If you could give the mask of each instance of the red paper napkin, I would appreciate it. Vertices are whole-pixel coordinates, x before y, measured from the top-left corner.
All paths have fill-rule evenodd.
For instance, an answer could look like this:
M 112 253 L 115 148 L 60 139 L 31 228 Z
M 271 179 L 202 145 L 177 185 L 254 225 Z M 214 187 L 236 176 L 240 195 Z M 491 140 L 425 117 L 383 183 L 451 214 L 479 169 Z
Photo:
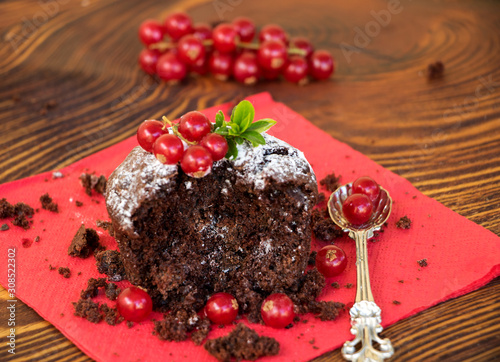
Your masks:
M 392 214 L 388 221 L 389 226 L 376 242 L 368 245 L 370 271 L 374 298 L 382 310 L 383 327 L 389 325 L 438 303 L 474 290 L 500 274 L 500 240 L 497 236 L 420 193 L 407 180 L 392 173 L 346 145 L 336 140 L 281 103 L 274 102 L 268 93 L 262 93 L 249 98 L 256 108 L 256 118 L 275 118 L 279 123 L 269 132 L 303 151 L 313 167 L 319 180 L 332 171 L 342 175 L 342 182 L 347 183 L 362 175 L 370 175 L 389 191 L 394 201 Z M 49 321 L 88 355 L 98 361 L 115 361 L 214 360 L 205 350 L 189 341 L 179 343 L 162 341 L 152 335 L 153 322 L 145 322 L 130 329 L 123 323 L 114 327 L 102 322 L 96 325 L 73 315 L 72 302 L 78 300 L 80 291 L 85 288 L 88 278 L 102 276 L 97 273 L 93 256 L 84 260 L 67 256 L 68 245 L 81 223 L 96 229 L 97 219 L 108 220 L 103 196 L 89 197 L 79 183 L 78 177 L 83 172 L 94 172 L 108 176 L 137 143 L 135 136 L 82 160 L 62 170 L 64 178 L 52 179 L 51 172 L 0 185 L 0 198 L 6 197 L 10 203 L 25 202 L 36 208 L 40 207 L 39 196 L 48 192 L 61 211 L 57 214 L 41 209 L 35 214 L 33 227 L 26 231 L 9 223 L 10 230 L 0 232 L 0 283 L 7 288 L 8 250 L 15 249 L 15 295 Z M 322 322 L 309 315 L 304 317 L 309 322 L 299 324 L 288 330 L 277 330 L 259 325 L 249 325 L 259 333 L 276 338 L 281 344 L 280 355 L 265 360 L 302 361 L 310 359 L 341 346 L 344 341 L 351 339 L 348 312 L 334 321 Z M 345 236 L 336 243 L 344 249 L 349 259 L 348 267 L 341 276 L 329 279 L 321 299 L 339 301 L 350 305 L 354 301 L 356 288 L 355 247 L 352 240 Z M 395 222 L 406 214 L 412 221 L 411 229 L 404 230 L 395 228 Z M 109 248 L 116 248 L 115 240 L 97 227 L 103 244 Z M 49 265 L 56 267 L 69 267 L 72 273 L 70 279 L 65 279 L 55 270 L 49 270 Z M 228 104 L 207 109 L 203 112 L 212 120 L 219 109 L 228 111 Z M 211 331 L 209 338 L 214 338 L 227 334 L 233 327 Z M 22 239 L 34 240 L 38 235 L 41 239 L 24 248 Z M 416 262 L 427 258 L 428 267 L 422 267 Z M 328 285 L 337 281 L 342 287 L 338 290 Z M 85 203 L 81 208 L 74 205 L 77 200 Z M 319 248 L 325 244 L 315 243 L 314 247 Z M 352 289 L 344 286 L 349 283 L 353 283 Z

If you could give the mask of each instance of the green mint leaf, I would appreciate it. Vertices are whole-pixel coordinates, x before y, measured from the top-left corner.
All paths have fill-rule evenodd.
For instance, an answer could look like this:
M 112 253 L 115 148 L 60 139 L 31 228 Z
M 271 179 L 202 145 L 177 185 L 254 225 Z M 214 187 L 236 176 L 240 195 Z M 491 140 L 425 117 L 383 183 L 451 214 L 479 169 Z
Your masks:
M 237 135 L 239 135 L 241 132 L 240 127 L 237 123 L 231 122 L 227 125 L 230 126 L 233 132 L 232 134 L 230 130 L 230 134 Z
M 243 100 L 234 108 L 231 117 L 231 122 L 238 124 L 243 133 L 253 121 L 255 116 L 255 110 L 252 104 L 248 100 Z
M 259 133 L 254 131 L 248 131 L 247 129 L 247 131 L 240 135 L 240 136 L 249 141 L 253 143 L 252 144 L 255 148 L 255 144 L 259 145 L 263 145 L 266 144 L 264 137 Z
M 224 114 L 220 109 L 219 111 L 215 117 L 215 125 L 216 129 L 222 127 L 224 123 L 225 118 Z
M 241 145 L 242 144 L 244 143 L 245 139 L 239 136 L 237 136 L 236 138 L 235 136 L 235 141 L 236 143 Z
M 230 137 L 226 139 L 228 143 L 228 152 L 227 152 L 225 157 L 229 159 L 236 159 L 238 154 L 238 150 L 235 143 L 233 138 L 231 137 Z
M 220 135 L 225 136 L 229 135 L 229 128 L 225 126 L 224 127 L 216 128 L 215 133 L 219 134 Z
M 260 133 L 267 131 L 269 129 L 277 123 L 275 120 L 269 119 L 263 119 L 261 120 L 260 120 L 250 124 L 246 131 L 254 131 Z

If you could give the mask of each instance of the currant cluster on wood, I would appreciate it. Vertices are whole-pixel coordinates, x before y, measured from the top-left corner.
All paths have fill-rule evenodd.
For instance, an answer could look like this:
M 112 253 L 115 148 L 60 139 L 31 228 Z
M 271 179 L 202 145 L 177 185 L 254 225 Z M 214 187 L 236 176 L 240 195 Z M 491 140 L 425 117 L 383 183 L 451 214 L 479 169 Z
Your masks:
M 238 17 L 230 23 L 222 23 L 213 28 L 207 24 L 193 24 L 191 19 L 186 13 L 178 12 L 168 16 L 163 23 L 150 19 L 143 22 L 139 29 L 139 38 L 146 47 L 139 55 L 139 64 L 146 73 L 156 74 L 166 82 L 179 82 L 189 74 L 204 75 L 210 73 L 216 78 L 222 80 L 234 79 L 244 84 L 254 84 L 261 79 L 278 80 L 281 76 L 291 83 L 306 84 L 309 79 L 322 80 L 328 79 L 334 72 L 334 60 L 330 53 L 324 50 L 315 50 L 309 40 L 303 37 L 289 38 L 287 34 L 279 25 L 271 24 L 265 26 L 257 33 L 254 21 L 245 17 Z M 256 34 L 258 43 L 252 43 Z

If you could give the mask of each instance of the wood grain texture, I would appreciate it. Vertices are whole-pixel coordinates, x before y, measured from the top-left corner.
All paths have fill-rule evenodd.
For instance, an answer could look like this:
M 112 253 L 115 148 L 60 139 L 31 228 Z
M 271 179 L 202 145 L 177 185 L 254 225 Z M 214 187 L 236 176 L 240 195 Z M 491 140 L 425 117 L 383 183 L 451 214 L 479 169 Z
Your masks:
M 404 1 L 394 10 L 383 0 L 338 2 L 327 0 L 272 2 L 267 1 L 189 0 L 167 2 L 110 0 L 54 1 L 0 1 L 0 135 L 0 183 L 65 166 L 130 136 L 143 119 L 163 115 L 175 117 L 189 110 L 199 109 L 262 91 L 269 91 L 277 101 L 283 102 L 335 137 L 367 155 L 387 168 L 410 180 L 417 189 L 500 236 L 500 3 L 492 1 Z M 208 22 L 231 19 L 240 15 L 252 16 L 258 26 L 273 22 L 279 23 L 292 35 L 304 35 L 311 38 L 316 47 L 331 50 L 337 60 L 337 72 L 331 81 L 310 84 L 304 87 L 278 82 L 265 82 L 247 88 L 233 82 L 223 83 L 208 77 L 190 79 L 178 86 L 168 86 L 142 73 L 135 63 L 141 47 L 136 36 L 139 24 L 146 18 L 162 18 L 172 10 L 187 10 L 195 20 Z M 396 345 L 395 361 L 493 361 L 500 355 L 500 282 L 498 278 L 479 290 L 441 304 L 387 328 L 384 332 Z M 83 361 L 90 360 L 59 332 L 22 303 L 17 312 L 23 326 L 18 332 L 16 361 Z M 426 65 L 440 59 L 445 63 L 445 78 L 429 81 L 425 77 Z M 316 361 L 342 361 L 339 350 L 320 356 Z M 57 107 L 42 111 L 50 100 L 57 101 Z M 0 290 L 0 305 L 6 300 L 6 291 Z M 0 322 L 6 319 L 5 307 L 0 309 Z M 0 323 L 0 336 L 6 332 L 5 322 Z M 6 356 L 3 344 L 0 348 L 0 361 Z M 216 6 L 225 5 L 225 11 L 217 13 Z

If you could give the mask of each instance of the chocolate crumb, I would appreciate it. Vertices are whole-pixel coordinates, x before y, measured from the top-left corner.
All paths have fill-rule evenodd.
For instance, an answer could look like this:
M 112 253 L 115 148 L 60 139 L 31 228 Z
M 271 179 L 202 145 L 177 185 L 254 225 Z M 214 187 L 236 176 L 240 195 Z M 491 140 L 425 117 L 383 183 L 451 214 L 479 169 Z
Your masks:
M 76 199 L 75 204 L 77 207 L 82 207 L 84 205 L 83 202 L 77 200 Z
M 134 323 L 130 321 L 127 321 L 126 324 L 129 329 L 133 327 L 134 325 Z
M 85 188 L 85 192 L 90 196 L 92 196 L 92 190 L 93 190 L 100 194 L 104 194 L 106 187 L 106 183 L 107 181 L 105 175 L 98 176 L 91 174 L 83 173 L 79 178 L 83 187 Z
M 83 272 L 78 272 L 77 274 L 79 277 L 82 273 Z
M 56 267 L 53 267 L 50 263 L 49 265 L 49 270 L 51 270 L 51 271 L 56 269 Z
M 257 332 L 240 323 L 226 336 L 209 340 L 205 343 L 204 348 L 212 355 L 220 361 L 230 362 L 233 358 L 238 360 L 249 360 L 253 361 L 264 356 L 273 356 L 279 354 L 280 344 L 273 338 L 258 335 Z
M 98 271 L 102 274 L 106 274 L 110 280 L 115 282 L 120 281 L 126 278 L 125 270 L 119 252 L 114 250 L 106 250 L 104 251 L 99 251 L 94 254 Z
M 206 318 L 201 317 L 192 309 L 186 309 L 182 308 L 180 309 L 174 310 L 163 318 L 163 320 L 155 322 L 155 331 L 159 339 L 178 342 L 186 340 L 191 335 L 193 342 L 200 344 L 207 336 L 210 330 L 210 321 Z
M 85 228 L 84 224 L 82 224 L 75 235 L 68 249 L 68 255 L 75 257 L 86 258 L 90 255 L 92 251 L 99 247 L 99 237 L 97 233 L 94 229 L 89 228 Z
M 339 180 L 340 182 L 341 175 L 337 176 L 333 173 L 331 173 L 321 180 L 320 181 L 320 185 L 322 186 L 327 190 L 333 192 L 340 186 Z
M 311 266 L 315 266 L 316 262 L 316 259 L 317 251 L 312 251 L 310 254 L 308 261 L 308 265 Z
M 65 316 L 64 313 L 60 313 L 60 316 L 63 317 Z
M 404 283 L 404 280 L 400 280 L 397 282 L 401 283 Z
M 114 236 L 114 230 L 111 222 L 107 221 L 99 220 L 98 219 L 96 223 L 97 227 L 101 228 L 109 233 L 110 236 Z
M 98 323 L 104 318 L 100 311 L 99 304 L 94 302 L 89 299 L 81 299 L 76 302 L 72 302 L 75 309 L 74 315 L 84 318 L 93 323 Z
M 59 267 L 57 272 L 65 278 L 70 278 L 71 274 L 71 272 L 69 268 L 67 267 Z
M 105 293 L 106 297 L 112 301 L 116 300 L 118 297 L 121 291 L 121 289 L 114 283 L 108 283 L 105 288 Z
M 312 217 L 311 222 L 312 226 L 312 230 L 315 238 L 322 241 L 331 241 L 342 236 L 344 232 L 337 226 L 334 223 L 331 219 L 327 214 L 326 210 L 321 211 L 315 208 L 312 213 Z
M 311 347 L 314 349 L 319 349 L 319 347 L 314 345 Z
M 81 291 L 80 296 L 81 299 L 87 299 L 96 297 L 98 294 L 98 289 L 101 288 L 106 288 L 107 286 L 106 279 L 104 278 L 90 278 L 87 282 L 87 287 L 86 289 Z
M 58 213 L 59 212 L 58 208 L 58 204 L 53 202 L 52 198 L 50 197 L 48 193 L 46 193 L 40 197 L 40 201 L 42 205 L 42 208 L 52 212 Z
M 391 302 L 395 305 L 399 305 L 402 303 L 400 301 L 394 300 Z
M 15 207 L 6 200 L 6 198 L 2 198 L 1 200 L 0 198 L 0 219 L 2 219 L 12 217 L 15 215 Z
M 331 286 L 336 289 L 340 289 L 340 284 L 338 282 L 334 282 L 330 284 L 332 285 Z
M 39 242 L 40 240 L 40 236 L 36 236 L 34 240 L 34 242 Z
M 427 267 L 428 265 L 427 260 L 425 257 L 424 259 L 418 260 L 417 263 L 418 263 L 420 267 Z
M 0 230 L 1 231 L 5 231 L 9 230 L 9 228 L 8 224 L 5 223 L 1 225 Z
M 308 341 L 308 343 L 313 344 L 315 344 L 315 338 L 312 338 L 312 339 Z
M 396 223 L 396 227 L 402 229 L 410 229 L 411 225 L 411 221 L 407 216 L 403 216 L 403 217 L 399 219 Z
M 19 215 L 15 217 L 15 218 L 12 222 L 13 225 L 21 227 L 25 230 L 27 230 L 30 228 L 30 224 L 28 220 L 26 219 L 25 215 Z
M 318 194 L 316 202 L 316 205 L 319 205 L 325 202 L 326 201 L 326 197 L 324 193 L 322 192 Z
M 351 283 L 347 283 L 345 286 L 345 288 L 349 289 L 353 288 L 353 284 Z
M 104 319 L 107 324 L 113 326 L 123 321 L 119 318 L 120 316 L 118 312 L 116 307 L 112 308 L 111 308 L 105 304 L 103 304 L 99 306 L 100 311 L 104 313 Z
M 293 323 L 291 323 L 283 328 L 288 329 L 293 328 L 294 324 L 293 326 Z
M 430 80 L 437 79 L 442 77 L 444 73 L 444 66 L 443 62 L 439 61 L 435 61 L 437 62 L 432 63 L 427 66 L 427 78 Z

